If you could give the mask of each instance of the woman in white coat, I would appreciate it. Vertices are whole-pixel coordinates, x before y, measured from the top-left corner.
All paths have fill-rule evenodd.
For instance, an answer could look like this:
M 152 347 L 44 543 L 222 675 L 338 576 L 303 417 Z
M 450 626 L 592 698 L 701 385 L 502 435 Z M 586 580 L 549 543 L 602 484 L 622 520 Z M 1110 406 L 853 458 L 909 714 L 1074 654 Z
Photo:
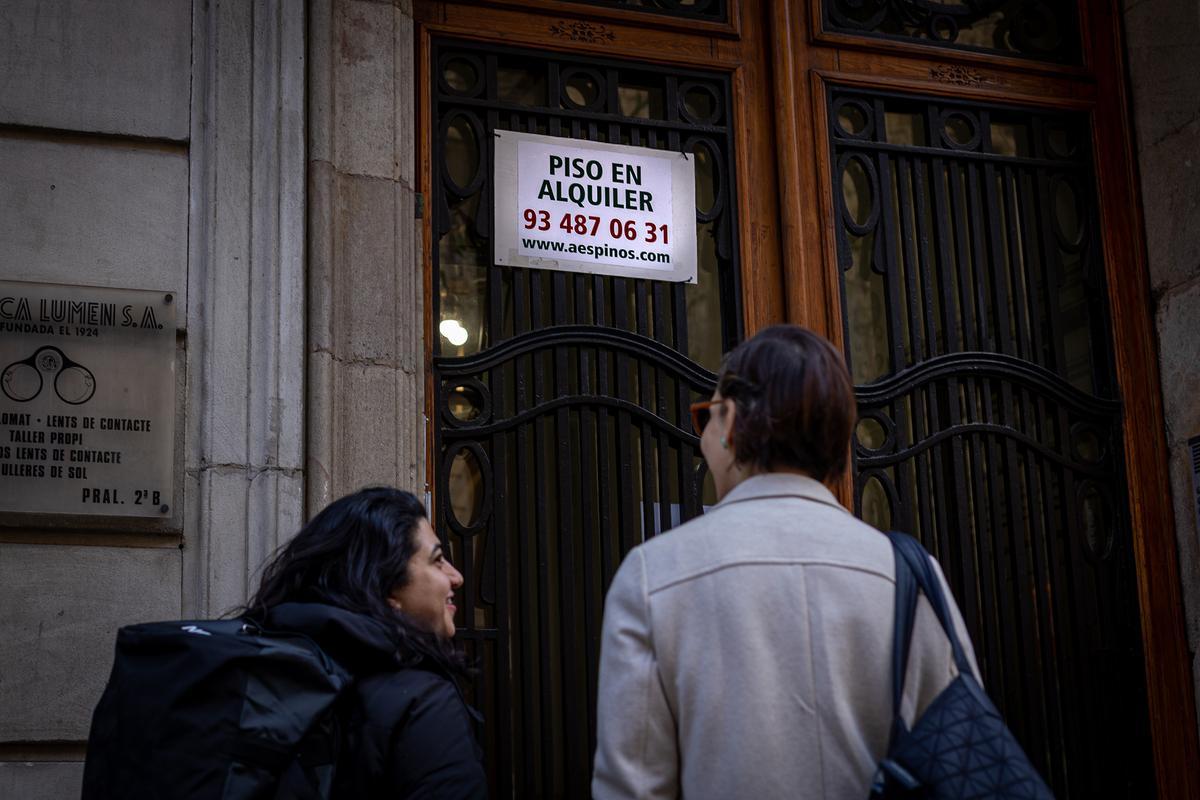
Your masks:
M 598 738 L 593 785 L 595 798 L 865 798 L 887 742 L 891 720 L 890 666 L 894 596 L 894 559 L 888 539 L 844 510 L 827 487 L 845 473 L 855 413 L 853 388 L 840 354 L 823 338 L 797 326 L 774 326 L 728 353 L 711 400 L 692 407 L 701 445 L 720 502 L 706 514 L 633 549 L 622 564 L 609 591 L 605 607 L 598 698 Z M 946 637 L 923 597 L 918 607 L 902 710 L 910 722 L 957 674 Z M 961 639 L 974 659 L 958 610 L 952 609 Z

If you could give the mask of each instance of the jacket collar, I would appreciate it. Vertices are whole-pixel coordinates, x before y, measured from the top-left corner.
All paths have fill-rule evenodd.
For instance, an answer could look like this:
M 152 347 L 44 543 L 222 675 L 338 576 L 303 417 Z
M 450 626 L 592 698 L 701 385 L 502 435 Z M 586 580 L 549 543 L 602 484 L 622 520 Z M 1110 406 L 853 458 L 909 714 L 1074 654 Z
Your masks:
M 781 473 L 776 472 L 756 475 L 749 477 L 733 488 L 716 506 L 720 507 L 746 501 L 782 497 L 796 497 L 826 504 L 848 513 L 825 485 L 808 476 L 791 473 Z
M 288 602 L 270 608 L 262 624 L 269 630 L 278 630 L 301 633 L 311 638 L 335 660 L 353 672 L 395 669 L 399 665 L 396 642 L 384 624 L 370 617 L 330 605 L 316 602 Z

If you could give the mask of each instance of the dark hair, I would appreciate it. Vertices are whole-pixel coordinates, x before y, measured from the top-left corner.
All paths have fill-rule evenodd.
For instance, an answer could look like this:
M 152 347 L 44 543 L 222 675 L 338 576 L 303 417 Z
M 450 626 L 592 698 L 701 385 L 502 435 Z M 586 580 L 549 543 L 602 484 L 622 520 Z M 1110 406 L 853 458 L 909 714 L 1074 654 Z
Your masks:
M 799 469 L 821 482 L 841 475 L 846 468 L 850 435 L 857 415 L 853 386 L 841 354 L 825 339 L 798 325 L 778 325 L 766 328 L 728 353 L 724 360 L 716 387 L 722 397 L 734 399 L 737 409 L 732 436 L 736 461 L 769 471 L 785 468 Z
M 417 549 L 416 538 L 419 522 L 427 517 L 424 506 L 412 493 L 388 487 L 370 487 L 336 500 L 321 511 L 266 564 L 258 591 L 244 610 L 247 616 L 262 619 L 272 607 L 289 602 L 320 602 L 373 618 L 385 625 L 394 638 L 401 664 L 414 664 L 428 659 L 454 672 L 465 672 L 466 659 L 450 642 L 420 628 L 390 606 L 387 596 L 408 582 L 408 562 Z

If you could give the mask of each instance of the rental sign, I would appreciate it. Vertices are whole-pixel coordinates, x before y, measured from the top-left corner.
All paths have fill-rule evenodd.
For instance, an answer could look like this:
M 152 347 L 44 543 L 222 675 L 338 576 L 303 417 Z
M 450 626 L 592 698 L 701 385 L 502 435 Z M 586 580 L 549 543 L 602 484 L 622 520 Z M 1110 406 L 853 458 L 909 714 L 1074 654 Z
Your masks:
M 506 131 L 496 131 L 494 168 L 495 204 L 495 260 L 501 265 L 679 282 L 695 283 L 697 274 L 694 164 L 690 154 Z

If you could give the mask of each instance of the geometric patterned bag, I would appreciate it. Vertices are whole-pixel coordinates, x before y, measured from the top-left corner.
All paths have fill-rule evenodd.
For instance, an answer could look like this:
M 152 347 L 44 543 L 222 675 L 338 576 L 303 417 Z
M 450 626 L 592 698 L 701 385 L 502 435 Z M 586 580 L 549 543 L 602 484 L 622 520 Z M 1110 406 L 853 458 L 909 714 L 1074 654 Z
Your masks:
M 934 798 L 938 800 L 976 799 L 1053 800 L 1052 793 L 1036 771 L 976 679 L 955 632 L 948 605 L 923 546 L 909 535 L 893 532 L 887 534 L 893 545 L 896 567 L 896 603 L 892 670 L 893 690 L 893 722 L 887 756 L 879 763 L 870 798 Z M 937 696 L 909 730 L 900 715 L 900 705 L 919 591 L 925 594 L 950 641 L 959 675 Z

